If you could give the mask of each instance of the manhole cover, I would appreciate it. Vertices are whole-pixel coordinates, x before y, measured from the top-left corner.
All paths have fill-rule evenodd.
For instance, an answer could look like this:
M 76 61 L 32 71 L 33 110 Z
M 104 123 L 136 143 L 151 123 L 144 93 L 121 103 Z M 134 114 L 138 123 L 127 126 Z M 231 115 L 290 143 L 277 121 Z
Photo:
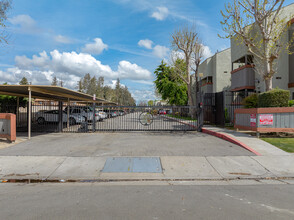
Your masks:
M 159 157 L 111 157 L 113 158 L 108 158 L 106 162 L 102 171 L 102 172 L 107 173 L 120 173 L 124 172 L 129 173 L 162 173 L 162 169 L 160 159 Z

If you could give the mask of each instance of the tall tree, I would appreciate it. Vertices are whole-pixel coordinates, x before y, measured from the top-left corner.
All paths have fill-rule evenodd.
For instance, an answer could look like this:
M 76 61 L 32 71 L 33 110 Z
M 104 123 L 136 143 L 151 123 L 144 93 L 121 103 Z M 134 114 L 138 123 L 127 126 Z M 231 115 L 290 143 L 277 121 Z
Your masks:
M 179 76 L 180 73 L 177 72 L 186 72 L 186 65 L 184 60 L 180 60 L 175 61 L 177 68 L 174 68 L 169 66 L 165 63 L 162 61 L 161 63 L 155 71 L 156 80 L 154 81 L 156 88 L 157 92 L 162 96 L 162 99 L 166 100 L 169 104 L 180 105 L 186 105 L 188 100 L 187 91 L 188 91 L 187 86 L 187 85 Z
M 180 78 L 186 83 L 188 91 L 188 105 L 192 106 L 197 104 L 193 103 L 192 92 L 192 79 L 190 75 L 191 71 L 191 66 L 195 64 L 195 62 L 193 62 L 193 58 L 196 62 L 200 57 L 200 56 L 194 53 L 197 52 L 197 53 L 201 52 L 201 50 L 196 48 L 200 48 L 203 46 L 202 45 L 199 39 L 199 35 L 195 27 L 195 26 L 190 27 L 188 26 L 183 26 L 178 29 L 172 33 L 172 46 L 175 52 L 172 56 L 176 57 L 174 58 L 172 57 L 174 64 L 176 64 L 175 61 L 179 59 L 179 55 L 183 54 L 186 67 L 184 72 L 182 72 L 179 68 L 177 72 Z M 178 66 L 174 65 L 175 69 Z M 197 72 L 195 72 L 195 77 L 197 74 Z
M 11 7 L 11 0 L 1 0 L 0 3 L 0 24 L 1 28 L 0 35 L 0 44 L 7 44 L 8 42 L 7 37 L 8 39 L 8 34 L 6 33 L 5 28 L 6 27 L 5 23 L 7 20 L 7 13 L 8 11 Z
M 53 86 L 57 86 L 58 85 L 58 81 L 56 76 L 54 76 L 52 80 L 51 86 L 52 85 Z
M 221 23 L 226 35 L 221 37 L 229 38 L 236 41 L 237 43 L 245 45 L 250 53 L 254 56 L 254 61 L 256 72 L 260 74 L 263 79 L 264 79 L 267 91 L 272 90 L 272 79 L 275 72 L 275 64 L 282 50 L 285 49 L 289 52 L 289 47 L 293 40 L 286 42 L 282 42 L 283 34 L 286 34 L 286 30 L 288 27 L 287 22 L 292 18 L 282 13 L 282 7 L 284 3 L 284 0 L 234 0 L 225 6 L 225 10 L 221 12 L 223 19 Z
M 29 84 L 27 78 L 25 77 L 23 77 L 19 83 L 19 85 L 28 85 Z

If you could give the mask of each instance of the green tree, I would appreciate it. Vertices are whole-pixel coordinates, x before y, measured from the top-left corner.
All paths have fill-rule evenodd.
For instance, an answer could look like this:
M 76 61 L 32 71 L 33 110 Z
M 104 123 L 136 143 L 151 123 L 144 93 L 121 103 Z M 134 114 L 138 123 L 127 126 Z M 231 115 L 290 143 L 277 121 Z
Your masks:
M 167 64 L 162 61 L 161 63 L 155 71 L 156 79 L 154 82 L 157 90 L 159 94 L 161 94 L 163 100 L 166 100 L 169 104 L 176 105 L 186 105 L 188 101 L 188 91 L 187 84 L 180 78 L 176 72 L 181 67 L 183 72 L 184 71 L 186 66 L 184 61 L 179 59 L 176 61 L 176 65 L 179 67 L 176 69 L 167 65 Z
M 29 84 L 27 78 L 25 77 L 23 77 L 19 83 L 19 85 L 28 85 Z
M 153 100 L 149 100 L 148 102 L 148 106 L 154 106 L 154 101 Z

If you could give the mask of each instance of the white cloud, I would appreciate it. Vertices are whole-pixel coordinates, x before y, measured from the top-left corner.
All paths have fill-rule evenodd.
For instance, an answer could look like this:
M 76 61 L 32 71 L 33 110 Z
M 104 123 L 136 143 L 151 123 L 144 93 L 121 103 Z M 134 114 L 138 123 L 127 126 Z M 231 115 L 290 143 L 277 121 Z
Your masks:
M 54 40 L 59 43 L 68 44 L 72 43 L 72 40 L 69 38 L 65 36 L 59 35 L 58 35 L 54 37 Z
M 152 77 L 152 75 L 148 70 L 144 69 L 136 64 L 131 64 L 130 62 L 126 61 L 120 61 L 119 64 L 118 69 L 117 73 L 118 71 L 119 78 L 124 79 L 139 79 L 137 80 L 151 79 Z
M 151 16 L 152 17 L 156 19 L 157 20 L 163 21 L 161 20 L 163 20 L 168 16 L 169 12 L 168 8 L 164 7 L 158 7 L 157 6 L 156 11 L 153 12 Z
M 152 47 L 153 41 L 149 40 L 150 39 L 146 39 L 144 40 L 140 40 L 138 43 L 139 46 L 141 47 L 145 47 L 147 49 L 152 49 Z
M 37 84 L 46 85 L 51 84 L 52 78 L 55 76 L 64 82 L 64 86 L 73 89 L 75 89 L 78 80 L 87 73 L 97 77 L 102 76 L 107 80 L 116 80 L 117 78 L 135 80 L 148 80 L 152 79 L 152 74 L 147 70 L 137 65 L 124 60 L 119 62 L 118 66 L 116 71 L 112 70 L 110 66 L 102 64 L 101 61 L 97 60 L 89 54 L 72 52 L 59 52 L 57 49 L 48 54 L 44 51 L 38 55 L 34 55 L 31 59 L 25 56 L 15 56 L 15 67 L 6 69 L 6 71 L 0 71 L 0 82 L 2 83 L 6 82 L 14 84 L 20 81 L 23 76 L 27 77 L 32 84 Z
M 8 19 L 10 23 L 14 25 L 19 26 L 21 30 L 23 33 L 27 33 L 31 34 L 39 32 L 41 30 L 37 27 L 36 22 L 36 21 L 28 15 L 24 14 L 20 15 L 18 15 Z
M 108 45 L 104 44 L 101 38 L 95 38 L 94 41 L 96 42 L 92 43 L 86 44 L 84 48 L 82 48 L 82 52 L 87 53 L 94 55 L 102 54 L 103 50 L 108 49 Z
M 113 89 L 115 89 L 117 82 L 117 80 L 111 80 L 108 84 L 106 81 L 105 85 L 111 87 Z M 123 88 L 125 88 L 125 85 L 120 82 L 120 86 Z
M 157 45 L 153 48 L 153 54 L 157 57 L 162 59 L 168 56 L 169 48 L 163 46 Z
M 202 45 L 203 47 L 203 60 L 204 60 L 212 56 L 213 56 L 213 54 L 209 47 L 204 45 Z
M 150 88 L 151 89 L 141 90 L 130 90 L 132 96 L 137 102 L 138 104 L 141 101 L 155 100 L 156 99 L 156 95 L 155 94 L 154 89 Z

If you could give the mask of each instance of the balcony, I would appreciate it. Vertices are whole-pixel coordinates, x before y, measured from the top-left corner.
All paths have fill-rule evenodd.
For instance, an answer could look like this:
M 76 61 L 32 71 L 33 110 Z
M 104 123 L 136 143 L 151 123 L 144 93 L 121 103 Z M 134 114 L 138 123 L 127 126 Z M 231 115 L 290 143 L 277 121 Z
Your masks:
M 237 91 L 246 89 L 253 90 L 255 89 L 255 72 L 252 65 L 245 65 L 241 67 L 232 71 L 231 74 L 232 74 L 231 79 L 231 91 Z
M 245 55 L 239 59 L 233 62 L 232 61 L 232 65 L 231 80 L 231 91 L 238 91 L 247 89 L 248 90 L 255 90 L 255 74 L 253 62 L 253 56 L 251 55 Z

